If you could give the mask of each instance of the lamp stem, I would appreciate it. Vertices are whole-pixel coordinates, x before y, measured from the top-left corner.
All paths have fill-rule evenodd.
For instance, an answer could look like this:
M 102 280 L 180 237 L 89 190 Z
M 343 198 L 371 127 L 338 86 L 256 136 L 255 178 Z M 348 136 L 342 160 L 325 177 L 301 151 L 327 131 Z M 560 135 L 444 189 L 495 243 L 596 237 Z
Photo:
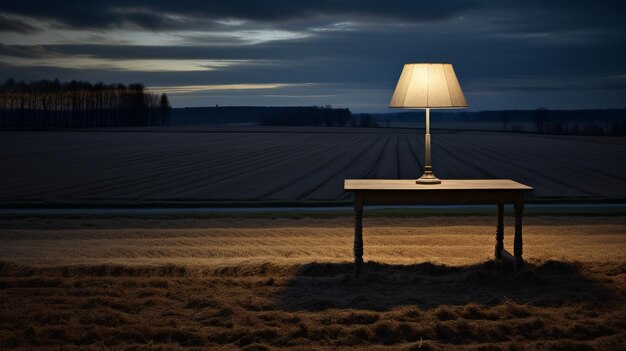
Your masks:
M 426 119 L 425 140 L 425 170 L 429 170 L 432 169 L 431 160 L 431 152 L 430 131 L 430 109 L 426 107 Z
M 431 151 L 430 128 L 430 109 L 426 107 L 426 118 L 425 141 L 425 160 L 424 173 L 415 183 L 428 184 L 438 184 L 442 182 L 434 175 L 432 171 L 431 156 Z

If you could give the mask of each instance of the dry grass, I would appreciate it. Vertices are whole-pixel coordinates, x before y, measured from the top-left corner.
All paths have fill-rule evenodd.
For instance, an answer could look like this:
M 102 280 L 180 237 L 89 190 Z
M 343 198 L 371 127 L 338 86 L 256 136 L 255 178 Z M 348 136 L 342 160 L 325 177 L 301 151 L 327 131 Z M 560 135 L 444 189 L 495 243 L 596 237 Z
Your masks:
M 330 219 L 249 219 L 243 218 L 160 220 L 122 219 L 90 219 L 80 220 L 28 219 L 0 221 L 0 256 L 5 260 L 30 265 L 101 264 L 139 265 L 230 266 L 265 263 L 292 264 L 315 262 L 344 262 L 351 259 L 353 237 L 352 218 L 345 217 Z M 387 218 L 364 218 L 365 259 L 394 264 L 408 264 L 426 262 L 457 265 L 470 264 L 490 259 L 493 254 L 495 231 L 495 218 L 481 216 L 477 217 Z M 626 217 L 529 217 L 525 219 L 524 237 L 526 258 L 586 261 L 620 262 L 623 258 Z M 511 249 L 513 224 L 508 217 L 505 226 L 505 245 Z
M 626 350 L 626 263 L 622 255 L 626 246 L 626 217 L 530 217 L 525 223 L 525 256 L 530 262 L 528 270 L 515 273 L 505 264 L 489 260 L 493 249 L 493 218 L 448 218 L 367 219 L 365 229 L 365 259 L 370 261 L 363 276 L 356 278 L 352 276 L 350 219 L 303 220 L 235 219 L 188 220 L 9 220 L 0 222 L 0 336 L 0 348 L 84 350 L 135 349 L 264 349 L 479 350 Z

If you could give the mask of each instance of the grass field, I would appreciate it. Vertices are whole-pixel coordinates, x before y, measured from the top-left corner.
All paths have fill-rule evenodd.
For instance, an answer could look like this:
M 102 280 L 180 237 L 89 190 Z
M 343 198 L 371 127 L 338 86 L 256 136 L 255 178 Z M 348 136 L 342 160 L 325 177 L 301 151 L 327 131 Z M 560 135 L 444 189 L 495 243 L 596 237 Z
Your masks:
M 349 200 L 349 195 L 343 192 L 344 178 L 417 178 L 421 173 L 423 157 L 423 136 L 420 130 L 376 128 L 306 128 L 243 126 L 142 128 L 75 132 L 1 132 L 0 141 L 0 205 L 28 204 L 42 206 L 54 204 L 110 204 L 193 203 L 228 200 L 292 201 Z M 570 199 L 591 201 L 626 199 L 626 138 L 545 136 L 539 135 L 491 132 L 436 131 L 433 137 L 433 164 L 437 175 L 444 178 L 513 178 L 536 188 L 530 197 L 536 200 Z
M 626 216 L 530 216 L 525 220 L 524 254 L 530 269 L 516 273 L 505 263 L 492 261 L 496 219 L 489 216 L 415 218 L 365 218 L 365 274 L 356 279 L 352 274 L 352 218 L 224 218 L 194 219 L 78 218 L 70 219 L 38 218 L 2 219 L 0 229 L 0 349 L 111 350 L 242 349 L 251 350 L 305 349 L 328 350 L 626 350 L 626 265 L 623 254 L 626 249 Z M 511 248 L 511 222 L 505 222 L 505 247 Z

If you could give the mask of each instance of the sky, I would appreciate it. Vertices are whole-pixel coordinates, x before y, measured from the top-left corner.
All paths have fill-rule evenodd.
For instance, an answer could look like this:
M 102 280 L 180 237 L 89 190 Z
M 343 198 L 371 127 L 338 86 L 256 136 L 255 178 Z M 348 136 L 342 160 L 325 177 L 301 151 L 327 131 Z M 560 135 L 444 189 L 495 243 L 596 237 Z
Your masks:
M 33 1 L 3 1 L 0 5 L 0 81 L 10 78 L 27 81 L 45 79 L 101 81 L 108 83 L 141 83 L 156 93 L 167 92 L 173 107 L 229 105 L 296 106 L 327 105 L 350 108 L 354 112 L 398 112 L 387 107 L 404 62 L 452 62 L 471 110 L 536 109 L 626 108 L 626 1 L 581 0 L 558 1 L 442 0 L 328 0 L 306 1 L 284 0 L 173 1 L 147 0 Z

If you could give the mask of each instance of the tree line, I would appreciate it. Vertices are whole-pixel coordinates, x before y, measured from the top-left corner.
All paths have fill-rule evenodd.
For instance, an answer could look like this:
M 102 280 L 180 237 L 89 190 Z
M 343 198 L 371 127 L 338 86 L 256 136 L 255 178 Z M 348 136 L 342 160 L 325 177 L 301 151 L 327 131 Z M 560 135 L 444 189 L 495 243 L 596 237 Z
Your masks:
M 483 111 L 466 111 L 462 112 L 448 111 L 441 111 L 431 112 L 431 119 L 434 128 L 441 128 L 441 123 L 446 123 L 448 127 L 462 129 L 473 129 L 500 130 L 505 131 L 544 134 L 571 135 L 626 136 L 626 109 L 598 109 L 576 110 L 559 110 L 542 108 L 531 110 L 505 110 Z M 404 124 L 417 122 L 424 123 L 424 111 L 410 112 L 372 114 L 374 120 L 385 125 L 389 126 L 399 122 Z M 459 123 L 457 128 L 451 123 Z
M 624 111 L 616 110 L 605 110 L 600 113 L 596 112 L 591 114 L 595 119 L 581 122 L 572 119 L 572 115 L 576 115 L 570 111 L 565 112 L 561 111 L 554 111 L 544 108 L 540 108 L 534 111 L 533 120 L 537 134 L 554 134 L 595 135 L 626 136 L 626 123 Z M 504 128 L 506 131 L 507 117 L 505 114 L 504 119 Z
M 352 115 L 349 109 L 345 108 L 333 108 L 329 105 L 322 107 L 313 106 L 309 107 L 281 107 L 272 109 L 271 112 L 267 113 L 260 118 L 259 124 L 263 125 L 282 126 L 345 126 L 350 122 Z
M 142 83 L 125 84 L 105 84 L 101 82 L 93 84 L 89 82 L 73 80 L 62 84 L 58 79 L 34 81 L 29 83 L 9 79 L 0 85 L 0 129 L 48 129 L 134 126 L 169 125 L 171 108 L 166 94 L 157 95 L 146 91 Z

